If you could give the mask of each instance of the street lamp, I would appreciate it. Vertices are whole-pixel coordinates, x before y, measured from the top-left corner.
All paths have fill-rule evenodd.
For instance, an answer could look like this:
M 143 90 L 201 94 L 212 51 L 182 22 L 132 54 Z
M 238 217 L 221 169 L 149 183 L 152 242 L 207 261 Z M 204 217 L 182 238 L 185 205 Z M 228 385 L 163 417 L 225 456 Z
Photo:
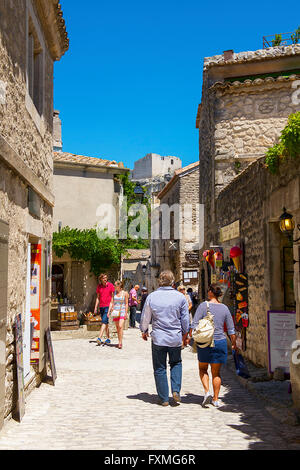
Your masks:
M 145 277 L 147 271 L 147 267 L 145 264 L 144 266 L 143 264 L 142 269 L 144 275 Z
M 141 202 L 143 202 L 144 196 L 144 190 L 142 188 L 140 183 L 136 183 L 136 185 L 134 189 L 134 193 L 137 199 Z
M 298 239 L 294 240 L 293 239 L 293 234 L 295 227 L 295 222 L 292 215 L 288 213 L 287 212 L 285 206 L 283 209 L 283 214 L 279 217 L 280 223 L 280 229 L 282 233 L 286 236 L 287 236 L 290 241 L 295 243 L 299 241 L 300 237 Z M 300 224 L 297 225 L 298 230 L 300 230 Z

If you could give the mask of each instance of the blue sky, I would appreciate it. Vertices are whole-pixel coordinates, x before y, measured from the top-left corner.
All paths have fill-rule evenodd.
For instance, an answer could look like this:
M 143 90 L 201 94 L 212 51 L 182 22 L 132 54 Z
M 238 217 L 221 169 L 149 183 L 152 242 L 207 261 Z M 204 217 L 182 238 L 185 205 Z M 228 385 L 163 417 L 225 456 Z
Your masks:
M 129 168 L 133 168 L 134 161 L 151 152 L 163 155 L 173 155 L 181 158 L 184 166 L 198 160 L 198 133 L 195 127 L 197 108 L 201 100 L 203 58 L 221 53 L 230 48 L 237 52 L 262 48 L 262 36 L 272 34 L 293 31 L 300 25 L 300 19 L 298 2 L 289 2 L 288 7 L 281 1 L 265 2 L 254 0 L 250 2 L 185 0 L 151 0 L 151 2 L 132 0 L 98 1 L 61 0 L 70 41 L 70 49 L 55 67 L 54 92 L 54 107 L 60 111 L 63 124 L 63 151 L 121 161 Z

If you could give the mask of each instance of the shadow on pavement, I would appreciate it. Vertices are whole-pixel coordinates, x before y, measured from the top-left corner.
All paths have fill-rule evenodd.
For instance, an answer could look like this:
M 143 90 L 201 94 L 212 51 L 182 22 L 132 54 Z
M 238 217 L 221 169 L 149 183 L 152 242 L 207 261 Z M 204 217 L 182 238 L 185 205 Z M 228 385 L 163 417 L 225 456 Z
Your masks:
M 219 413 L 236 413 L 240 415 L 241 424 L 228 424 L 228 427 L 247 435 L 246 439 L 258 441 L 249 443 L 249 450 L 266 450 L 293 449 L 297 441 L 297 436 L 300 437 L 300 427 L 283 425 L 275 420 L 267 411 L 263 403 L 251 395 L 249 391 L 245 390 L 240 384 L 232 382 L 232 378 L 226 373 L 222 380 L 223 384 L 227 390 L 221 398 L 223 406 L 217 409 Z M 300 449 L 300 446 L 296 448 Z
M 135 395 L 127 396 L 128 399 L 140 400 L 146 403 L 154 404 L 156 405 L 160 405 L 160 402 L 158 396 L 155 394 L 149 394 L 145 392 L 144 393 L 140 393 Z M 169 405 L 171 406 L 169 407 L 175 407 L 179 406 L 177 402 L 176 404 L 173 399 L 170 399 Z
M 145 393 L 140 393 L 135 395 L 127 396 L 128 399 L 132 399 L 144 401 L 146 403 L 157 404 L 155 405 L 159 404 L 158 398 L 157 395 L 144 392 Z

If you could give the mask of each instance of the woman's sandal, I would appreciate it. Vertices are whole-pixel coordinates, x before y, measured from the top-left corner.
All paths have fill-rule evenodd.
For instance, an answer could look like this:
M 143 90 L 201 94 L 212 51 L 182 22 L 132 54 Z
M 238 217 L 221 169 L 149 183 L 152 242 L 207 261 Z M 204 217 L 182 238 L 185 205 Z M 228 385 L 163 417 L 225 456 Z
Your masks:
M 122 349 L 122 344 L 119 344 L 118 347 L 118 349 Z

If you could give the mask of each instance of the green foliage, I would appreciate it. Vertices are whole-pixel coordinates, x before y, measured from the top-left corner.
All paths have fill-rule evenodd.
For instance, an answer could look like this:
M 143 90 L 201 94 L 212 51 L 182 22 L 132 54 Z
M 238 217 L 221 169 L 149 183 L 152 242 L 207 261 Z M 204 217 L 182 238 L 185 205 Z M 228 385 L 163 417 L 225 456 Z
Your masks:
M 279 46 L 281 44 L 282 40 L 282 35 L 280 34 L 275 34 L 275 38 L 276 39 L 272 40 L 272 44 L 273 48 L 275 46 Z
M 281 155 L 282 157 L 283 151 L 284 149 L 282 144 L 280 143 L 275 145 L 268 150 L 266 154 L 266 158 L 265 162 L 269 170 L 272 174 L 276 174 L 278 171 Z
M 298 112 L 293 114 L 289 117 L 287 126 L 283 130 L 279 139 L 279 143 L 270 148 L 267 152 L 265 161 L 266 165 L 272 174 L 276 174 L 279 168 L 280 162 L 288 158 L 300 158 L 300 112 Z
M 289 115 L 288 124 L 283 130 L 281 134 L 281 141 L 288 154 L 292 157 L 295 158 L 300 155 L 300 112 Z
M 292 34 L 291 37 L 293 44 L 298 44 L 298 43 L 300 39 L 300 25 L 295 32 L 295 34 Z
M 115 264 L 119 264 L 122 255 L 126 255 L 128 249 L 141 249 L 149 247 L 149 240 L 135 239 L 130 239 L 121 240 L 111 237 L 103 230 L 98 232 L 95 228 L 82 230 L 65 227 L 60 231 L 53 234 L 53 250 L 57 257 L 61 257 L 67 252 L 72 259 L 85 262 L 90 261 L 91 265 L 91 270 L 97 277 L 103 270 L 107 270 Z M 127 205 L 126 210 L 132 205 L 138 202 L 134 192 L 135 184 L 130 181 L 128 173 L 127 175 L 120 175 L 118 178 L 124 189 L 124 195 L 127 196 Z M 149 214 L 150 212 L 150 204 L 149 200 L 146 196 L 144 202 L 147 206 Z M 136 217 L 128 217 L 128 225 L 131 221 Z
M 241 162 L 239 161 L 235 161 L 234 164 L 234 169 L 237 175 L 240 171 L 241 167 Z
M 103 233 L 100 239 L 96 229 L 88 229 L 82 230 L 65 227 L 58 233 L 53 233 L 53 249 L 56 256 L 61 257 L 68 252 L 72 259 L 80 261 L 90 261 L 91 265 L 91 270 L 97 277 L 103 269 L 108 269 L 114 264 L 120 263 L 121 255 L 127 251 L 125 247 L 117 242 L 119 241 L 104 235 Z
M 122 212 L 126 212 L 127 215 L 129 210 L 131 206 L 140 202 L 136 196 L 134 192 L 137 183 L 132 182 L 129 177 L 129 172 L 124 175 L 119 175 L 117 178 L 123 187 L 124 195 L 127 199 L 127 203 L 123 202 L 123 208 Z M 145 193 L 142 204 L 146 206 L 148 214 L 148 236 L 149 240 L 144 240 L 140 239 L 138 240 L 130 238 L 124 242 L 130 246 L 130 248 L 147 248 L 150 246 L 151 226 L 150 218 L 151 216 L 151 202 L 150 198 L 146 194 L 146 188 L 142 187 Z M 138 216 L 128 216 L 127 223 L 127 230 L 131 223 Z

